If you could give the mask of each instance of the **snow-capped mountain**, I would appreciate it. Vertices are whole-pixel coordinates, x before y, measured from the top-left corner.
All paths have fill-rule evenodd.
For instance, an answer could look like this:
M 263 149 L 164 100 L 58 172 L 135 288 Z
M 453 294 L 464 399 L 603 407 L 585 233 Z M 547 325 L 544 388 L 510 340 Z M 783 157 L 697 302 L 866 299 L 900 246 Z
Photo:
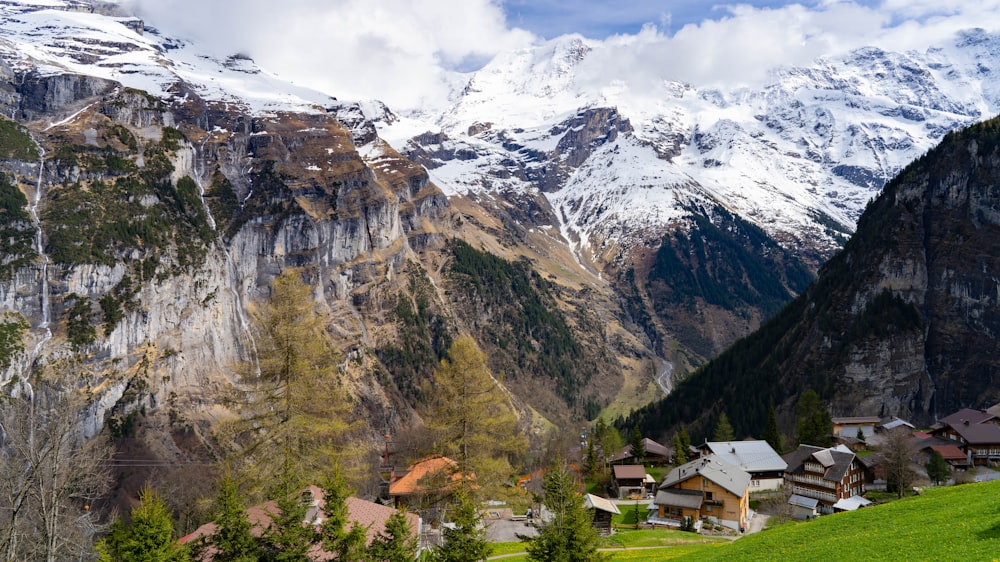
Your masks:
M 859 49 L 845 56 L 822 58 L 809 67 L 774 69 L 766 86 L 725 89 L 654 79 L 638 83 L 599 74 L 611 52 L 607 44 L 567 35 L 537 47 L 499 56 L 475 74 L 434 124 L 436 136 L 414 138 L 403 152 L 420 155 L 439 186 L 448 194 L 544 193 L 559 224 L 545 225 L 561 229 L 568 239 L 581 241 L 580 248 L 613 246 L 623 249 L 659 236 L 688 212 L 693 202 L 712 202 L 752 222 L 791 250 L 823 259 L 839 248 L 867 203 L 899 169 L 935 145 L 947 131 L 994 115 L 1000 108 L 1000 84 L 992 79 L 991 70 L 1000 67 L 1000 37 L 972 29 L 947 44 L 930 46 L 923 52 L 894 53 L 874 48 Z M 567 157 L 584 111 L 614 107 L 621 134 L 610 138 L 586 138 L 590 148 L 578 146 L 574 158 Z
M 71 73 L 110 80 L 166 101 L 182 99 L 186 92 L 178 89 L 178 83 L 182 82 L 202 99 L 213 102 L 229 103 L 257 114 L 287 111 L 314 112 L 333 103 L 331 96 L 296 86 L 257 67 L 251 59 L 239 53 L 220 58 L 207 55 L 204 50 L 187 41 L 162 35 L 133 16 L 127 15 L 117 4 L 88 2 L 76 0 L 1 0 L 0 6 L 0 75 L 7 77 L 32 73 L 43 76 Z

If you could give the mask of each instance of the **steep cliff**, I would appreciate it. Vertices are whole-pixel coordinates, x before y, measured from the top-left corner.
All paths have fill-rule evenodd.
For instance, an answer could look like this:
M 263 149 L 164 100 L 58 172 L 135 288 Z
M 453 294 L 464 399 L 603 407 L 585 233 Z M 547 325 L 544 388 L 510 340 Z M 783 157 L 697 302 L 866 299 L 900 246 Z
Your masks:
M 680 422 L 692 422 L 704 433 L 721 410 L 726 411 L 740 434 L 762 433 L 770 405 L 790 424 L 796 399 L 805 389 L 814 388 L 826 401 L 835 415 L 896 415 L 925 425 L 961 407 L 987 407 L 1000 399 L 996 378 L 1000 363 L 994 352 L 1000 321 L 1000 289 L 996 273 L 1000 267 L 1000 119 L 994 119 L 945 136 L 940 145 L 903 170 L 861 216 L 857 230 L 843 250 L 822 267 L 818 280 L 776 317 L 681 384 L 672 396 L 636 414 L 636 422 L 661 430 Z

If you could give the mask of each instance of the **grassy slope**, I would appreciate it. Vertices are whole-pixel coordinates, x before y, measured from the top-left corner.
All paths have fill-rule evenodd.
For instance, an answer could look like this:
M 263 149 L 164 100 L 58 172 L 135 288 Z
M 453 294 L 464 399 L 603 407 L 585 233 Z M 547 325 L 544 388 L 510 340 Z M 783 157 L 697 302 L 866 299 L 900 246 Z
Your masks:
M 746 537 L 724 547 L 699 551 L 696 556 L 686 557 L 680 560 L 836 560 L 840 559 L 897 561 L 902 560 L 996 560 L 1000 554 L 1000 481 L 988 483 L 930 489 L 924 495 L 854 512 L 822 517 L 813 522 L 783 526 Z

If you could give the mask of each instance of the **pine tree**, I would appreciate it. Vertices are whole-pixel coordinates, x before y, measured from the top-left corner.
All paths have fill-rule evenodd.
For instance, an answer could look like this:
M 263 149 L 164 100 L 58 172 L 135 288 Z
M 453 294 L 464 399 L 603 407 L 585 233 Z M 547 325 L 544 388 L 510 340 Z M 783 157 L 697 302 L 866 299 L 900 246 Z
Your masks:
M 500 487 L 513 471 L 507 458 L 525 449 L 525 438 L 517 427 L 517 419 L 511 402 L 504 390 L 491 374 L 487 366 L 487 358 L 470 336 L 462 336 L 455 340 L 435 373 L 434 386 L 427 389 L 427 395 L 432 397 L 432 403 L 425 417 L 426 425 L 435 437 L 435 448 L 444 455 L 451 457 L 458 463 L 458 471 L 462 474 L 474 474 L 481 487 Z
M 299 271 L 289 269 L 274 279 L 269 298 L 254 315 L 258 364 L 246 364 L 241 367 L 241 384 L 230 403 L 240 414 L 240 419 L 222 425 L 219 438 L 230 446 L 242 482 L 246 483 L 254 499 L 292 494 L 302 488 L 275 488 L 275 482 L 288 483 L 286 479 L 271 480 L 270 475 L 296 473 L 299 482 L 323 482 L 338 459 L 335 446 L 348 427 L 343 419 L 346 403 L 336 369 L 336 355 L 329 344 L 321 319 L 316 312 L 313 298 Z
M 950 467 L 941 454 L 937 450 L 933 450 L 925 466 L 929 479 L 936 485 L 947 481 L 950 476 Z
M 774 410 L 773 406 L 769 408 L 767 424 L 763 437 L 766 442 L 779 454 L 782 452 L 782 438 L 777 423 L 775 410 Z
M 98 543 L 97 548 L 100 562 L 185 562 L 189 560 L 189 551 L 174 538 L 172 517 L 166 504 L 160 496 L 147 487 L 140 494 L 140 502 L 131 512 L 131 524 L 126 524 L 120 519 L 115 520 L 108 535 Z
M 264 559 L 283 562 L 310 562 L 308 554 L 318 540 L 317 534 L 312 525 L 304 522 L 307 512 L 307 505 L 302 502 L 299 493 L 282 495 L 277 502 L 277 513 L 272 514 L 271 523 L 264 531 L 260 539 Z
M 482 517 L 475 499 L 471 491 L 464 487 L 457 490 L 453 496 L 451 519 L 456 528 L 445 528 L 443 535 L 444 541 L 441 546 L 431 551 L 430 558 L 431 562 L 472 562 L 484 560 L 490 555 L 492 547 L 487 538 L 485 528 L 481 526 Z
M 251 524 L 248 519 L 236 481 L 230 476 L 225 476 L 221 483 L 217 500 L 218 508 L 218 513 L 214 520 L 217 528 L 213 534 L 207 537 L 206 543 L 213 549 L 212 561 L 217 562 L 253 562 L 259 559 L 260 553 L 256 538 L 251 533 Z
M 684 445 L 684 440 L 679 430 L 678 432 L 674 434 L 673 444 L 674 450 L 674 461 L 675 465 L 680 465 L 685 464 L 688 460 L 687 449 Z
M 414 562 L 418 551 L 418 541 L 405 515 L 405 511 L 396 511 L 386 522 L 384 531 L 374 539 L 369 548 L 369 558 L 375 562 Z
M 824 408 L 817 393 L 811 389 L 804 392 L 800 398 L 797 407 L 799 417 L 797 426 L 796 437 L 799 443 L 823 447 L 829 447 L 832 431 L 832 419 L 828 410 Z
M 323 488 L 324 494 L 323 520 L 320 529 L 323 547 L 327 551 L 335 554 L 337 562 L 359 562 L 367 559 L 365 555 L 367 537 L 366 528 L 361 527 L 355 523 L 349 521 L 347 502 L 348 493 L 346 483 L 341 476 L 339 470 L 335 470 L 333 474 Z
M 592 562 L 606 559 L 597 551 L 598 543 L 598 534 L 592 523 L 594 516 L 583 506 L 583 501 L 579 493 L 576 479 L 564 465 L 547 473 L 543 483 L 544 495 L 543 502 L 552 517 L 539 523 L 537 536 L 529 539 L 526 548 L 529 560 L 542 562 L 553 561 Z
M 733 428 L 725 412 L 724 411 L 720 413 L 713 435 L 713 441 L 720 442 L 724 442 L 733 441 L 735 438 Z
M 643 464 L 646 456 L 645 443 L 641 432 L 637 426 L 634 425 L 630 433 L 630 442 L 629 440 L 631 454 L 636 464 Z

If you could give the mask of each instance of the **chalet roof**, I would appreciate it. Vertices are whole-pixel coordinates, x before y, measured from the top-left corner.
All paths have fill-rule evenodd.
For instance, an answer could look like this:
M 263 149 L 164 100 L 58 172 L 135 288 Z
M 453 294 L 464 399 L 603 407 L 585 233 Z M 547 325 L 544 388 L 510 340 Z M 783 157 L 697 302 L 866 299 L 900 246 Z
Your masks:
M 370 543 L 385 530 L 385 523 L 397 510 L 393 508 L 354 497 L 345 498 L 348 520 L 366 529 L 367 542 Z M 280 513 L 276 501 L 270 501 L 247 508 L 247 517 L 252 526 L 250 531 L 256 536 L 260 536 L 265 528 L 270 526 L 274 516 Z M 322 521 L 321 510 L 324 505 L 324 494 L 322 489 L 316 486 L 308 486 L 303 492 L 303 496 L 312 500 L 303 522 L 319 525 Z M 219 527 L 214 523 L 208 523 L 199 527 L 193 532 L 181 538 L 180 543 L 185 544 L 215 533 Z M 420 533 L 421 520 L 419 516 L 413 513 L 404 513 L 414 537 Z M 332 555 L 316 546 L 308 555 L 312 560 L 332 560 Z M 212 554 L 210 550 L 203 559 L 212 560 Z
M 699 509 L 703 501 L 703 493 L 700 491 L 675 488 L 659 489 L 653 502 L 656 505 L 661 505 L 671 507 L 678 507 L 692 509 Z
M 771 472 L 782 471 L 787 468 L 787 464 L 782 457 L 764 440 L 745 440 L 743 441 L 713 442 L 706 442 L 704 447 L 724 461 L 737 466 L 750 473 L 759 472 Z
M 663 445 L 648 438 L 644 438 L 643 443 L 647 457 L 652 456 L 657 456 L 665 459 L 669 459 L 673 456 L 671 449 Z M 608 461 L 613 463 L 619 461 L 632 458 L 631 444 L 625 446 L 624 450 L 620 453 L 611 457 Z
M 669 473 L 660 486 L 661 490 L 670 488 L 684 481 L 697 476 L 704 477 L 737 496 L 742 497 L 746 492 L 747 487 L 751 480 L 751 476 L 739 467 L 724 461 L 714 454 L 710 454 L 675 468 Z
M 462 478 L 458 471 L 458 466 L 457 462 L 447 457 L 439 456 L 431 456 L 420 460 L 408 467 L 406 474 L 390 483 L 389 492 L 390 496 L 402 496 L 438 490 L 444 490 Z M 440 481 L 432 484 L 430 480 L 440 476 Z
M 641 465 L 615 465 L 613 468 L 613 475 L 616 480 L 629 479 L 633 479 L 644 480 L 646 475 L 645 467 Z
M 965 408 L 938 420 L 940 423 L 954 427 L 962 425 L 971 425 L 980 424 L 995 417 L 991 414 L 980 410 Z
M 870 469 L 880 464 L 886 460 L 885 457 L 878 453 L 876 453 L 863 457 L 858 457 L 858 461 L 866 468 Z
M 851 497 L 838 500 L 833 506 L 834 510 L 848 511 L 852 511 L 869 505 L 873 502 L 860 496 L 853 496 Z
M 970 422 L 967 426 L 964 421 L 955 424 L 947 424 L 968 443 L 974 445 L 1000 444 L 1000 426 L 990 423 L 974 423 Z
M 787 502 L 792 505 L 809 509 L 816 509 L 819 504 L 819 500 L 802 496 L 796 494 L 792 494 Z
M 902 427 L 912 430 L 916 428 L 910 422 L 894 417 L 886 420 L 881 423 L 880 427 L 886 430 L 890 430 Z
M 799 448 L 783 457 L 789 466 L 787 472 L 794 474 L 800 474 L 804 472 L 804 465 L 810 458 L 821 464 L 825 469 L 823 478 L 828 481 L 837 482 L 841 481 L 855 459 L 856 455 L 844 446 L 839 446 L 826 449 L 808 445 L 800 445 Z
M 835 417 L 831 419 L 832 423 L 836 425 L 871 425 L 878 424 L 881 420 L 881 418 L 876 416 L 859 416 L 855 417 Z
M 584 498 L 584 507 L 587 509 L 595 509 L 615 514 L 620 514 L 619 510 L 615 504 L 609 500 L 592 494 L 586 494 Z
M 935 445 L 930 447 L 933 451 L 937 451 L 946 460 L 967 460 L 967 455 L 958 447 L 954 445 Z

